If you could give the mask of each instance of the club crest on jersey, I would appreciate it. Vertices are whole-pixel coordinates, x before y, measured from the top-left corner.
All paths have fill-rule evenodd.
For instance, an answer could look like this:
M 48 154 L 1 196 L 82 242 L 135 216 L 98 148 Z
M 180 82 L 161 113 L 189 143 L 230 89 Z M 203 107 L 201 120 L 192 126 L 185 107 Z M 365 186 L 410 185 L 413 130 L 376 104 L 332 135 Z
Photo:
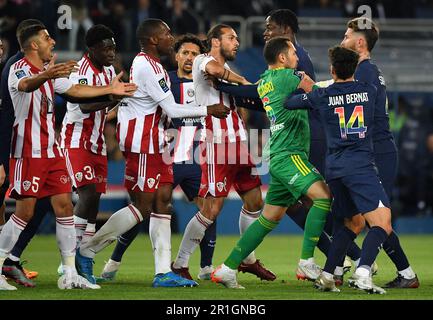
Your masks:
M 153 178 L 148 178 L 147 180 L 147 184 L 149 188 L 153 188 L 155 184 L 155 181 L 157 181 Z
M 164 92 L 168 92 L 169 90 L 169 88 L 165 80 L 164 79 L 160 79 L 159 82 L 159 84 L 161 88 Z
M 28 191 L 31 185 L 31 182 L 26 180 L 27 181 L 25 181 L 21 184 L 23 184 L 23 187 L 24 191 Z
M 193 89 L 192 90 L 191 88 L 187 90 L 187 95 L 190 97 L 194 97 L 195 93 Z
M 226 188 L 226 177 L 225 177 L 223 182 L 217 182 L 217 184 L 216 185 L 219 192 L 222 192 L 222 190 L 227 191 Z
M 81 183 L 83 176 L 82 172 L 77 172 L 75 175 L 75 177 L 79 183 L 80 181 Z
M 63 184 L 66 184 L 68 181 L 68 177 L 66 175 L 62 175 L 59 180 L 61 180 L 59 181 Z
M 83 79 L 79 79 L 78 82 L 80 85 L 88 85 L 88 80 L 85 78 L 81 78 Z
M 23 78 L 23 76 L 24 78 L 26 74 L 25 74 L 24 70 L 19 70 L 15 72 L 16 77 L 19 79 Z

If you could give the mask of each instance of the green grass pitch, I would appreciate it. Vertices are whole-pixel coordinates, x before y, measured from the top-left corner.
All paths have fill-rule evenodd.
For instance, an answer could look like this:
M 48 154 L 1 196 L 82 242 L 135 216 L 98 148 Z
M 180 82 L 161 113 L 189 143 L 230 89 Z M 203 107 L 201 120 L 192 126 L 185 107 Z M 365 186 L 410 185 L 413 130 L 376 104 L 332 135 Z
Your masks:
M 384 296 L 371 295 L 343 286 L 341 293 L 323 293 L 314 289 L 311 282 L 296 281 L 295 271 L 300 252 L 301 237 L 277 235 L 267 237 L 255 253 L 265 264 L 277 274 L 277 280 L 270 282 L 261 281 L 253 275 L 239 273 L 239 281 L 247 290 L 230 290 L 209 281 L 201 282 L 198 288 L 151 288 L 153 276 L 154 264 L 148 235 L 140 235 L 125 254 L 120 271 L 115 282 L 105 283 L 100 290 L 70 290 L 62 291 L 57 288 L 57 269 L 60 259 L 54 236 L 36 236 L 24 253 L 22 258 L 29 261 L 27 266 L 31 269 L 39 271 L 36 288 L 25 288 L 19 285 L 17 291 L 0 291 L 0 300 L 37 299 L 71 300 L 90 299 L 102 300 L 113 299 L 117 300 L 148 299 L 216 300 L 222 299 L 239 300 L 279 300 L 284 299 L 303 300 L 342 299 L 346 300 L 415 299 L 426 299 L 433 300 L 433 236 L 402 236 L 401 241 L 407 253 L 412 265 L 422 284 L 419 289 L 391 290 Z M 378 257 L 379 271 L 374 280 L 376 284 L 382 285 L 395 277 L 394 266 L 383 251 Z M 237 240 L 237 236 L 218 236 L 214 259 L 214 265 L 221 264 Z M 111 245 L 97 256 L 94 268 L 95 275 L 99 275 L 105 262 L 109 257 L 115 245 Z M 190 272 L 195 278 L 198 272 L 199 260 L 199 249 L 191 259 Z M 172 239 L 173 256 L 175 256 L 181 239 L 180 235 L 174 235 Z M 324 256 L 317 250 L 315 259 L 321 266 L 324 262 Z

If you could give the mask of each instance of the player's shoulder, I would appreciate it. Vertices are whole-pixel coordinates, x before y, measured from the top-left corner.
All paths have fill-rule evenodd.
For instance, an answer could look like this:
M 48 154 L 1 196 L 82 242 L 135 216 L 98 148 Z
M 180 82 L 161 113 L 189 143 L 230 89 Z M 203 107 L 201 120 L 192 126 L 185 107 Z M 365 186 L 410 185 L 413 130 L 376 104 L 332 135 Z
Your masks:
M 19 60 L 12 64 L 9 70 L 9 76 L 14 75 L 15 75 L 17 79 L 20 79 L 24 77 L 29 75 L 28 72 L 30 71 L 31 67 L 27 60 L 24 58 L 19 59 Z
M 159 61 L 155 60 L 155 58 L 146 53 L 142 52 L 141 52 L 134 58 L 133 65 L 134 71 L 138 70 L 142 70 L 151 74 L 164 74 L 164 70 L 163 67 Z

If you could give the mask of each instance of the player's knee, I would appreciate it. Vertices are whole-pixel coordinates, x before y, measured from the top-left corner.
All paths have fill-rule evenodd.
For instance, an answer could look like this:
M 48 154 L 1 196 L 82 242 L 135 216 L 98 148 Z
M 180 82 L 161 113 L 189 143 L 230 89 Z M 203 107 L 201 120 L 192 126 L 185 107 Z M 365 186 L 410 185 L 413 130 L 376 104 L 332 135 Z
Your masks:
M 353 217 L 350 220 L 345 222 L 346 227 L 347 227 L 356 234 L 358 235 L 362 232 L 365 227 L 365 220 L 361 215 L 357 215 Z
M 73 214 L 73 206 L 72 202 L 68 201 L 60 201 L 62 202 L 57 202 L 53 207 L 55 214 L 58 217 L 65 217 L 72 216 Z
M 263 207 L 264 203 L 262 198 L 261 197 L 250 200 L 246 203 L 244 203 L 244 208 L 249 211 L 251 212 L 255 212 L 260 211 Z
M 136 200 L 132 202 L 133 206 L 138 209 L 143 218 L 144 219 L 148 218 L 152 212 L 152 206 L 149 204 L 145 202 L 138 200 Z

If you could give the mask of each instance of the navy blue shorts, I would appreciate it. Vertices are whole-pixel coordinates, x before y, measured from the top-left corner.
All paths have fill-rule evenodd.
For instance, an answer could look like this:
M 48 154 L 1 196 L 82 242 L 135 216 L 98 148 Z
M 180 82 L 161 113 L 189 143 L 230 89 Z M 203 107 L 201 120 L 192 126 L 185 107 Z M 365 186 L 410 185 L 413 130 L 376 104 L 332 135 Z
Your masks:
M 199 192 L 201 179 L 201 170 L 200 165 L 196 164 L 183 164 L 173 163 L 173 189 L 178 185 L 179 185 L 187 197 L 189 201 L 193 201 L 194 198 L 197 197 Z
M 389 199 L 391 199 L 392 192 L 397 175 L 398 171 L 398 154 L 396 151 L 391 153 L 375 154 L 375 161 L 377 168 L 379 172 L 379 176 L 386 193 Z
M 309 162 L 315 166 L 316 168 L 320 173 L 326 179 L 325 173 L 326 161 L 326 157 L 327 147 L 326 140 L 311 140 L 310 147 Z
M 378 208 L 381 201 L 384 207 L 390 208 L 389 199 L 382 185 L 378 175 L 374 167 L 372 167 L 370 171 L 366 171 L 362 173 L 331 180 L 328 183 L 334 198 L 332 206 L 332 210 L 339 218 L 350 218 L 358 214 L 364 214 L 372 211 Z

